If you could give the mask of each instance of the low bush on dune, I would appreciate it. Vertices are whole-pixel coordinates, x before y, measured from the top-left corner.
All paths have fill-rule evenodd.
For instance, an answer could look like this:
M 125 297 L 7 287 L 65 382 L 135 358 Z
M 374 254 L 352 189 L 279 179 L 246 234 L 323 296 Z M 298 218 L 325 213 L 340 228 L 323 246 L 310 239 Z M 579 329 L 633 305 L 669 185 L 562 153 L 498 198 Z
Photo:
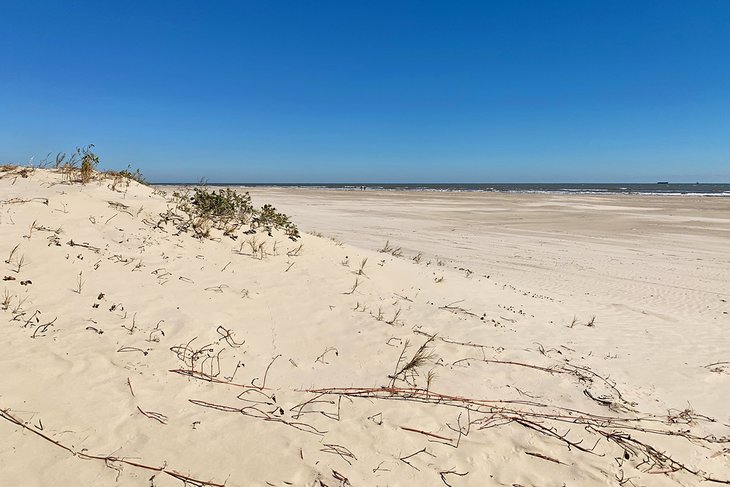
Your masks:
M 293 240 L 299 239 L 300 235 L 298 229 L 285 214 L 279 212 L 272 206 L 267 204 L 258 209 L 252 205 L 249 193 L 240 193 L 227 188 L 216 191 L 205 188 L 195 188 L 190 192 L 181 193 L 177 192 L 173 193 L 173 197 L 176 204 L 175 208 L 168 211 L 171 220 L 177 222 L 178 229 L 185 232 L 189 230 L 199 237 L 209 237 L 211 229 L 219 229 L 225 236 L 235 237 L 236 232 L 247 226 L 250 232 L 254 232 L 260 229 L 270 234 L 274 229 L 284 231 L 287 236 Z
M 119 171 L 108 170 L 103 173 L 104 175 L 113 179 L 113 185 L 112 189 L 116 189 L 116 185 L 120 184 L 126 184 L 127 187 L 131 181 L 135 181 L 140 184 L 147 185 L 148 183 L 139 169 L 132 171 L 131 165 L 128 165 L 127 169 Z

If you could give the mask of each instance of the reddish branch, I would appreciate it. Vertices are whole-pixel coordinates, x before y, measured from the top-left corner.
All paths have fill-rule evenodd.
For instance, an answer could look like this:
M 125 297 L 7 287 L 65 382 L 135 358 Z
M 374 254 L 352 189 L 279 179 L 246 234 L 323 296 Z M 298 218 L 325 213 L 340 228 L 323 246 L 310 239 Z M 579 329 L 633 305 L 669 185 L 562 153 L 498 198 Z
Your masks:
M 107 466 L 114 463 L 119 463 L 150 471 L 162 473 L 177 479 L 187 484 L 204 487 L 224 487 L 226 485 L 207 480 L 203 480 L 182 474 L 175 470 L 162 466 L 149 465 L 128 460 L 120 457 L 90 454 L 76 450 L 55 440 L 42 432 L 30 427 L 24 422 L 10 413 L 8 409 L 0 410 L 0 417 L 32 433 L 66 451 L 72 455 L 80 459 L 104 461 Z

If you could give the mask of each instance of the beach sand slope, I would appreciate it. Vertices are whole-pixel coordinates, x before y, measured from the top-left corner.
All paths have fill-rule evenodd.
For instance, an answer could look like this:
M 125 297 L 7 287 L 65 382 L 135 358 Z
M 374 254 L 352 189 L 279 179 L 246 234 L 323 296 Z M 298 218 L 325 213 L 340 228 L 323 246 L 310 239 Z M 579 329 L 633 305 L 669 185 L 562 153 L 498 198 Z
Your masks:
M 715 247 L 727 236 L 720 231 L 696 240 L 704 259 L 716 259 L 714 270 L 697 278 L 680 245 L 677 271 L 649 285 L 641 281 L 643 243 L 582 239 L 583 254 L 572 240 L 524 229 L 502 228 L 503 244 L 474 224 L 476 239 L 463 244 L 464 252 L 436 252 L 441 247 L 458 248 L 455 243 L 421 230 L 424 221 L 403 219 L 386 249 L 387 232 L 343 228 L 342 241 L 306 234 L 294 242 L 281 232 L 193 237 L 169 217 L 175 206 L 168 192 L 134 183 L 118 188 L 102 176 L 85 185 L 67 182 L 56 171 L 5 169 L 0 174 L 0 321 L 3 331 L 0 354 L 0 485 L 216 485 L 237 486 L 260 485 L 501 485 L 505 486 L 690 485 L 730 479 L 728 388 L 730 381 L 727 305 L 727 257 Z M 513 254 L 533 254 L 536 268 L 514 266 L 515 258 L 491 269 L 489 259 L 509 246 Z M 594 265 L 593 277 L 564 263 L 566 259 Z M 636 301 L 648 288 L 655 289 L 661 300 Z M 608 268 L 612 275 L 602 277 L 604 260 L 626 259 Z M 670 257 L 650 260 L 651 266 L 673 265 Z M 428 225 L 440 226 L 437 216 L 423 216 Z M 541 260 L 547 255 L 559 256 L 551 266 Z M 265 203 L 265 191 L 253 196 Z M 362 204 L 362 213 L 378 207 Z

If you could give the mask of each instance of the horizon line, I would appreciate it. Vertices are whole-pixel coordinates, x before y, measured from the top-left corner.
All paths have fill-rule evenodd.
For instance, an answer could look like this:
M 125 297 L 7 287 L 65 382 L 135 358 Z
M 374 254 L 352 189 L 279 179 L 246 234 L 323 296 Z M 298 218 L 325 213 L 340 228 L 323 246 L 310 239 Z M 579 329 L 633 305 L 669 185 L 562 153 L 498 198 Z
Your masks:
M 150 181 L 149 184 L 166 185 L 236 185 L 243 186 L 247 185 L 268 186 L 295 185 L 352 185 L 356 186 L 379 185 L 460 185 L 468 186 L 485 185 L 582 185 L 590 184 L 601 185 L 702 185 L 730 185 L 730 182 L 669 181 L 624 182 L 600 182 L 594 181 L 572 182 L 384 182 L 380 181 L 358 182 L 347 181 L 333 182 L 225 182 L 215 181 L 181 182 L 156 182 Z

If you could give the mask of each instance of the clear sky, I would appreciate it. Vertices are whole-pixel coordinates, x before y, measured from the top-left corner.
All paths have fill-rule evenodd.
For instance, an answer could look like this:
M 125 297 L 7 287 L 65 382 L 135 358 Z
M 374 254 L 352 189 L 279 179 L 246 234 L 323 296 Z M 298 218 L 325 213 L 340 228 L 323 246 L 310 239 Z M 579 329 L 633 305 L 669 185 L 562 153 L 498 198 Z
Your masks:
M 311 182 L 651 182 L 659 180 L 730 182 L 730 0 L 684 0 L 476 1 L 205 1 L 5 1 L 0 2 L 0 162 L 23 162 L 92 142 L 107 167 L 138 167 L 153 181 L 168 181 Z

